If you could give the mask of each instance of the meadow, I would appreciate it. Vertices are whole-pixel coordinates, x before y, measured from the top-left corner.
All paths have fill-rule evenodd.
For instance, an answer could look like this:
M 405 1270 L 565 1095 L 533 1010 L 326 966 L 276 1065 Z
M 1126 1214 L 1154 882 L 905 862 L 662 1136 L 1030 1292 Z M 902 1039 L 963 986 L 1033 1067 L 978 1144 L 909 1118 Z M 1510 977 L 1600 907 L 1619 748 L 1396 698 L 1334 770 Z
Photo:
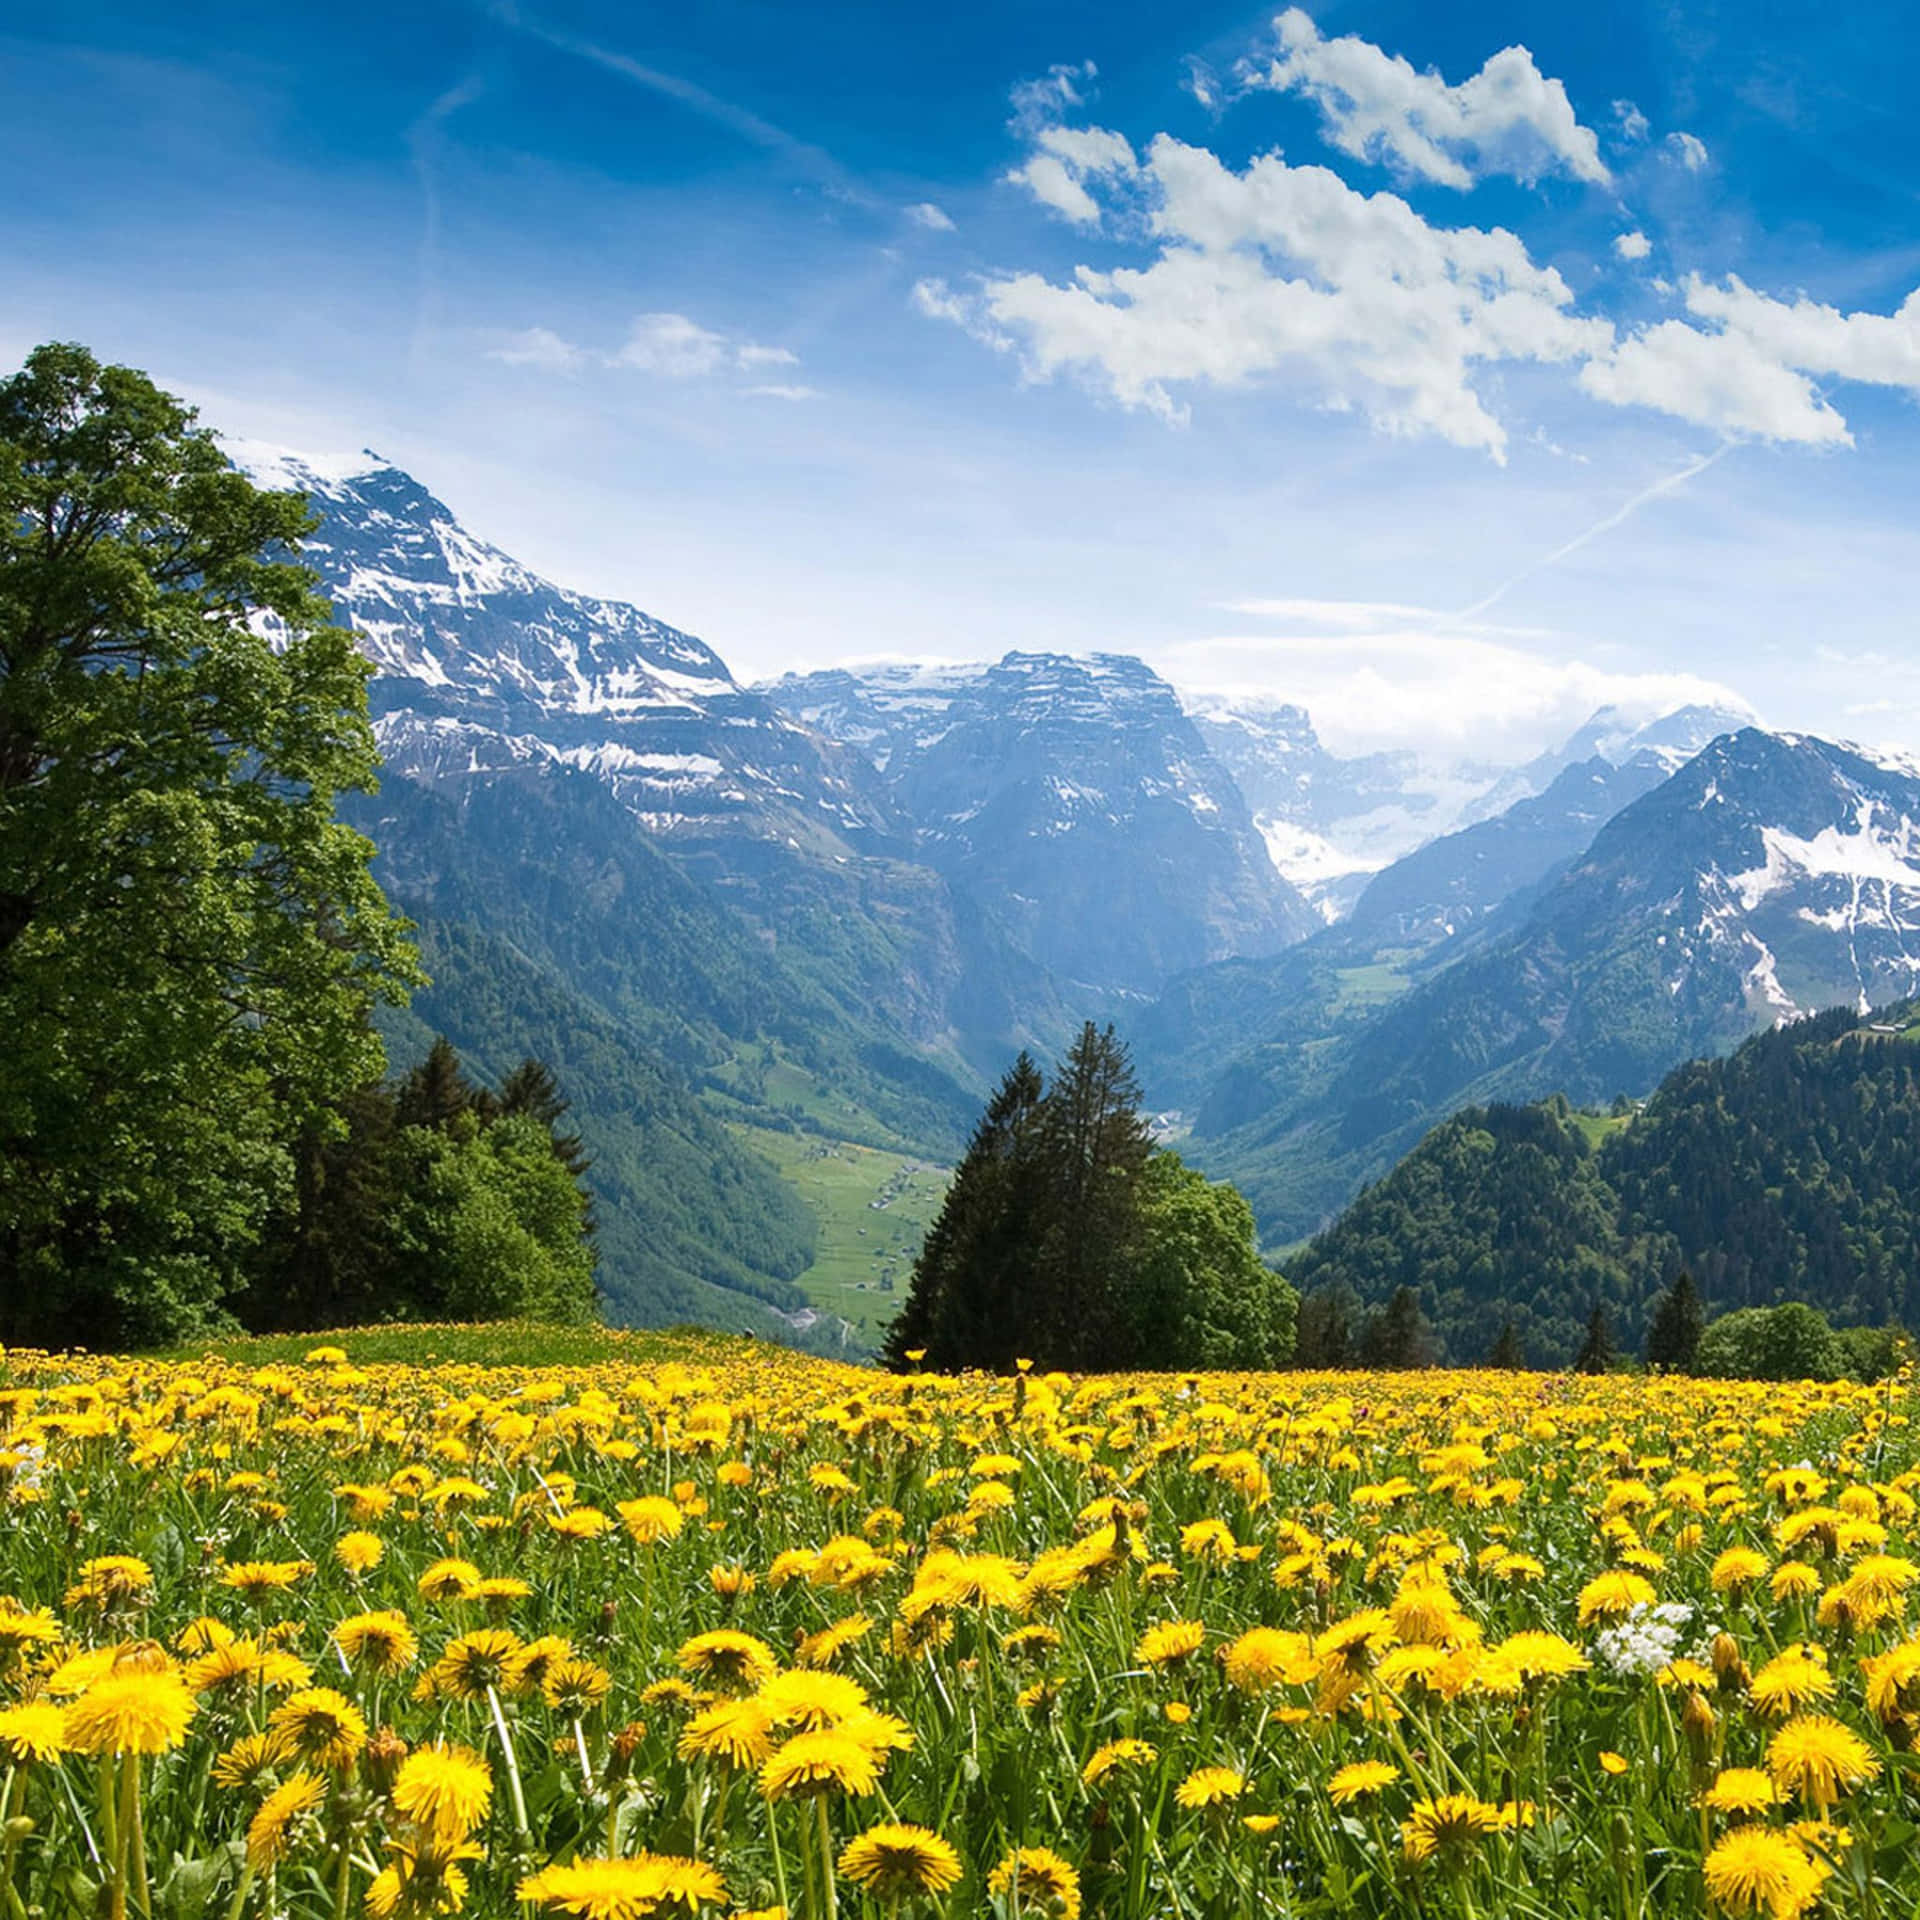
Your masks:
M 12 1920 L 557 1914 L 591 1920 L 670 1916 L 1369 1916 L 1908 1915 L 1920 1910 L 1912 1747 L 1920 1719 L 1920 1485 L 1910 1377 L 1874 1389 L 1512 1374 L 888 1377 L 715 1336 L 602 1339 L 446 1328 L 359 1333 L 155 1358 L 0 1356 L 0 1896 Z

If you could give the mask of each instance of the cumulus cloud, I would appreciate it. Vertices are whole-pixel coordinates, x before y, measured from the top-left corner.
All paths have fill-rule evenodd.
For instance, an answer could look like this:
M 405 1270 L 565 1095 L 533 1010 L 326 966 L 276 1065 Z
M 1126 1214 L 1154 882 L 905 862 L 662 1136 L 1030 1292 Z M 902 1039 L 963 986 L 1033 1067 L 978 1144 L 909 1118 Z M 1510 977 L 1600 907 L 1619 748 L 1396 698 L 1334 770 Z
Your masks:
M 1079 373 L 1123 403 L 1182 419 L 1174 388 L 1199 383 L 1234 388 L 1266 375 L 1293 374 L 1324 404 L 1362 407 L 1379 426 L 1396 433 L 1430 433 L 1504 458 L 1507 434 L 1473 389 L 1475 367 L 1502 360 L 1575 361 L 1605 349 L 1612 329 L 1572 313 L 1572 293 L 1556 270 L 1534 264 L 1516 236 L 1502 229 L 1435 228 L 1393 194 L 1362 195 L 1324 167 L 1294 167 L 1270 153 L 1236 173 L 1210 152 L 1162 134 L 1121 183 L 1144 207 L 1158 255 L 1146 268 L 1081 269 L 1064 285 L 1029 272 L 988 279 L 971 300 L 938 286 L 921 296 L 922 309 L 957 317 L 994 345 L 1014 341 L 1033 376 Z M 1107 155 L 1106 171 L 1119 176 L 1125 141 L 1102 133 L 1081 153 Z M 1094 174 L 1084 167 L 1073 182 L 1086 195 Z
M 904 210 L 907 218 L 914 223 L 931 231 L 950 232 L 955 230 L 955 223 L 942 207 L 933 202 L 922 202 L 907 206 Z
M 1894 314 L 1846 313 L 1803 297 L 1787 302 L 1755 291 L 1734 275 L 1717 284 L 1695 274 L 1685 282 L 1685 306 L 1705 327 L 1677 320 L 1660 323 L 1626 339 L 1582 369 L 1579 382 L 1589 393 L 1615 404 L 1646 405 L 1723 433 L 1813 444 L 1852 444 L 1845 418 L 1813 384 L 1818 377 L 1897 388 L 1920 397 L 1920 290 L 1911 295 Z
M 1668 148 L 1675 160 L 1689 171 L 1697 173 L 1705 170 L 1710 164 L 1710 153 L 1703 141 L 1690 132 L 1676 131 L 1668 136 Z
M 1920 393 L 1920 293 L 1893 314 L 1847 313 L 1805 299 L 1777 300 L 1734 279 L 1686 283 L 1687 316 L 1623 334 L 1605 314 L 1582 309 L 1565 279 L 1506 228 L 1436 225 L 1394 192 L 1362 193 L 1325 166 L 1292 165 L 1276 150 L 1235 169 L 1210 150 L 1161 133 L 1143 152 L 1111 128 L 1050 124 L 1032 130 L 1028 160 L 1007 176 L 1078 228 L 1142 248 L 1138 264 L 1078 267 L 1062 280 L 1029 270 L 988 273 L 966 288 L 926 279 L 913 292 L 917 308 L 1018 359 L 1029 379 L 1077 378 L 1119 403 L 1184 423 L 1195 391 L 1280 383 L 1309 405 L 1357 412 L 1393 435 L 1432 435 L 1504 460 L 1510 435 L 1488 401 L 1489 377 L 1505 364 L 1564 365 L 1588 398 L 1614 406 L 1647 406 L 1722 436 L 1821 446 L 1850 441 L 1845 417 L 1816 380 L 1858 381 Z M 1650 258 L 1653 244 L 1637 228 L 1616 235 L 1613 250 L 1626 262 Z
M 1637 144 L 1646 140 L 1650 133 L 1650 124 L 1646 116 L 1632 100 L 1622 98 L 1611 101 L 1617 135 L 1625 142 Z
M 613 354 L 613 364 L 678 380 L 715 372 L 728 359 L 728 345 L 725 336 L 702 326 L 681 313 L 658 312 L 637 315 L 625 343 Z
M 1321 109 L 1329 143 L 1355 158 L 1386 164 L 1415 179 L 1464 190 L 1486 174 L 1505 174 L 1530 183 L 1553 170 L 1599 186 L 1610 181 L 1595 132 L 1579 123 L 1562 82 L 1542 76 L 1529 50 L 1515 45 L 1493 54 L 1478 72 L 1456 86 L 1355 35 L 1325 38 L 1307 13 L 1293 6 L 1275 20 L 1280 52 L 1266 67 L 1246 72 L 1248 85 L 1304 95 Z
M 1078 226 L 1098 227 L 1103 212 L 1088 186 L 1104 179 L 1113 182 L 1129 180 L 1138 175 L 1138 164 L 1130 143 L 1123 136 L 1104 129 L 1051 126 L 1037 130 L 1035 150 L 1024 164 L 1008 172 L 1006 182 L 1024 187 L 1034 198 Z

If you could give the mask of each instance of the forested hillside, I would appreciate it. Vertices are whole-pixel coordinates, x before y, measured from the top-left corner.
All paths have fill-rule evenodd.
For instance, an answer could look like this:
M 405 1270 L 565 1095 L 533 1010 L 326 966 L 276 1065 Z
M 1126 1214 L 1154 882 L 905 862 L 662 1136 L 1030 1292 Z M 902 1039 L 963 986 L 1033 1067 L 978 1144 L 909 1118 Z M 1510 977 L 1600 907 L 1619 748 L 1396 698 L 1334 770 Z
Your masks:
M 1840 1009 L 1755 1037 L 1727 1058 L 1691 1062 L 1671 1073 L 1641 1110 L 1605 1116 L 1577 1113 L 1563 1100 L 1469 1108 L 1445 1122 L 1288 1265 L 1302 1293 L 1349 1294 L 1356 1307 L 1383 1304 L 1400 1286 L 1414 1288 L 1449 1360 L 1482 1359 L 1510 1322 L 1528 1361 L 1564 1364 L 1598 1304 L 1627 1345 L 1638 1343 L 1653 1296 L 1687 1270 L 1712 1311 L 1804 1299 L 1846 1324 L 1920 1319 L 1920 1002 L 1866 1016 Z

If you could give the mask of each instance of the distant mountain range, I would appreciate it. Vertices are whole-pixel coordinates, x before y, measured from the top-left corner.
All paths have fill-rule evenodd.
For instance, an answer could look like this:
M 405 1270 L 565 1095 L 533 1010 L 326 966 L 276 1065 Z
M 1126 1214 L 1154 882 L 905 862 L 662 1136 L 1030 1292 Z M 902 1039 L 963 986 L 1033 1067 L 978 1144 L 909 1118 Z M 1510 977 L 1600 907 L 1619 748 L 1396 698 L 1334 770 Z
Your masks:
M 402 1056 L 436 1027 L 495 1072 L 531 1048 L 555 1057 L 601 1165 L 607 1289 L 624 1318 L 704 1317 L 777 1330 L 810 1255 L 810 1220 L 727 1122 L 746 1119 L 945 1157 L 1017 1047 L 1057 1050 L 1081 1018 L 1114 1019 L 1134 1045 L 1150 1100 L 1193 1158 L 1244 1186 L 1274 1247 L 1309 1235 L 1452 1110 L 1491 1099 L 1643 1095 L 1676 1063 L 1813 1008 L 1875 1004 L 1920 986 L 1920 774 L 1832 742 L 1761 731 L 1738 711 L 1602 712 L 1555 752 L 1518 769 L 1331 754 L 1300 707 L 1184 697 L 1138 659 L 1022 653 L 975 665 L 849 667 L 743 686 L 707 644 L 634 608 L 558 588 L 469 533 L 430 491 L 377 456 L 331 462 L 248 448 L 258 478 L 306 491 L 325 518 L 305 554 L 375 665 L 371 698 L 388 769 L 383 794 L 360 807 L 393 896 L 422 922 L 435 984 L 393 1034 Z

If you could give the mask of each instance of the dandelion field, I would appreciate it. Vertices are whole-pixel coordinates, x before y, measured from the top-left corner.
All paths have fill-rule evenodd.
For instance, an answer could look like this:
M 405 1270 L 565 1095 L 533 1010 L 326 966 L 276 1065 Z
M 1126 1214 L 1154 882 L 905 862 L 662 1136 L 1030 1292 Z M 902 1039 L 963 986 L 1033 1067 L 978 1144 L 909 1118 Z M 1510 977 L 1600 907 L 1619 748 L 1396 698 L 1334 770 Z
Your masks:
M 0 1894 L 10 1915 L 316 1920 L 444 1914 L 674 1915 L 1365 1916 L 1910 1915 L 1920 1911 L 1914 1736 L 1920 1721 L 1920 1464 L 1909 1378 L 1872 1388 L 1479 1374 L 890 1378 L 726 1340 L 578 1365 L 362 1362 L 352 1337 L 287 1358 L 0 1357 Z

